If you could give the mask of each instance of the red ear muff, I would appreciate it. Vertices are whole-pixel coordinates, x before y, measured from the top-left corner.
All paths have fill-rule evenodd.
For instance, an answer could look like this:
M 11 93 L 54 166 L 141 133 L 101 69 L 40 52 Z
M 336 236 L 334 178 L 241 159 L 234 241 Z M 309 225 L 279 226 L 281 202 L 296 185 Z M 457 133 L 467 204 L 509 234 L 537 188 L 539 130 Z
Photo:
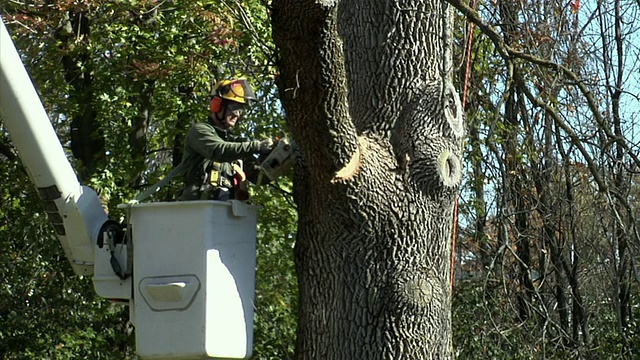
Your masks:
M 221 111 L 222 103 L 222 98 L 218 96 L 215 96 L 211 99 L 210 104 L 210 109 L 212 113 L 217 113 Z

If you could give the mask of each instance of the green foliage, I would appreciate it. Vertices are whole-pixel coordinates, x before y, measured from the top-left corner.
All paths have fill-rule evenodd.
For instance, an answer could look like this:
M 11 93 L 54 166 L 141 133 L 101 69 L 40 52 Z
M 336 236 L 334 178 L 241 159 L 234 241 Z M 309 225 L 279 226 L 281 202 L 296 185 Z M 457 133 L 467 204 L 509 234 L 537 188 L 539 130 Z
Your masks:
M 453 339 L 456 359 L 523 359 L 544 358 L 538 349 L 529 347 L 529 343 L 523 341 L 522 335 L 526 333 L 526 328 L 504 329 L 500 327 L 511 322 L 510 316 L 515 316 L 515 314 L 501 312 L 498 304 L 486 296 L 486 290 L 480 282 L 466 282 L 458 282 L 453 293 L 452 307 Z
M 297 296 L 297 286 L 293 258 L 293 246 L 295 239 L 297 216 L 295 209 L 289 204 L 283 201 L 282 191 L 290 192 L 291 187 L 290 180 L 279 180 L 278 188 L 272 187 L 262 187 L 254 196 L 254 200 L 263 206 L 259 214 L 257 258 L 256 295 L 256 306 L 254 336 L 254 359 L 292 359 L 294 352 L 297 311 L 298 307 Z M 284 195 L 285 200 L 290 195 Z
M 0 276 L 3 280 L 0 289 L 0 351 L 5 359 L 75 359 L 79 358 L 96 359 L 115 359 L 132 353 L 132 338 L 124 330 L 128 313 L 125 309 L 98 298 L 94 293 L 89 279 L 80 279 L 74 275 L 68 262 L 42 211 L 39 200 L 21 167 L 15 163 L 3 161 L 0 165 L 0 175 L 13 180 L 4 185 L 0 191 L 2 199 L 0 203 L 0 237 L 4 255 L 0 264 Z
M 631 297 L 632 301 L 630 305 L 634 315 L 628 325 L 628 330 L 624 339 L 620 334 L 618 321 L 614 313 L 610 311 L 604 311 L 593 318 L 591 325 L 591 332 L 594 339 L 597 339 L 594 345 L 595 358 L 603 358 L 616 359 L 620 358 L 627 359 L 635 359 L 640 352 L 640 320 L 637 315 L 640 308 L 640 299 L 637 297 Z M 640 290 L 637 282 L 634 287 L 636 292 Z M 623 344 L 627 349 L 627 354 L 624 353 Z
M 452 304 L 453 340 L 457 359 L 555 359 L 559 360 L 572 359 L 634 359 L 630 354 L 637 354 L 640 350 L 637 319 L 630 325 L 630 335 L 626 341 L 630 349 L 626 356 L 622 351 L 622 345 L 625 341 L 620 336 L 616 318 L 612 312 L 592 315 L 593 321 L 588 328 L 595 341 L 589 349 L 559 343 L 558 338 L 542 337 L 540 325 L 534 320 L 524 322 L 514 321 L 517 315 L 515 311 L 506 312 L 502 309 L 509 307 L 510 298 L 498 289 L 490 289 L 488 283 L 482 281 L 461 281 L 456 283 Z M 631 308 L 640 307 L 636 299 Z
M 91 94 L 90 106 L 97 112 L 96 120 L 104 133 L 106 164 L 80 181 L 96 190 L 107 203 L 112 218 L 119 221 L 123 215 L 115 206 L 132 198 L 138 191 L 167 174 L 179 156 L 180 142 L 190 123 L 203 120 L 207 114 L 211 85 L 215 80 L 233 76 L 247 77 L 261 99 L 247 115 L 238 132 L 249 138 L 285 135 L 283 117 L 274 84 L 274 56 L 267 11 L 261 1 L 211 1 L 160 2 L 144 0 L 98 1 L 70 1 L 2 2 L 0 10 L 65 149 L 70 147 L 70 116 L 86 105 L 68 95 L 73 91 L 60 60 L 65 57 L 72 58 L 90 81 L 86 90 Z M 0 128 L 0 178 L 7 179 L 0 188 L 0 241 L 6 254 L 0 262 L 0 354 L 7 359 L 134 359 L 133 330 L 128 323 L 128 308 L 115 305 L 95 295 L 90 280 L 74 276 L 60 245 L 45 217 L 41 205 L 18 160 L 9 156 L 10 142 L 4 129 Z M 297 304 L 292 245 L 294 241 L 296 213 L 285 196 L 270 187 L 255 190 L 254 200 L 264 206 L 260 214 L 254 347 L 255 359 L 285 359 L 292 357 L 295 334 Z M 81 13 L 89 20 L 90 33 L 80 36 L 71 27 L 73 16 Z M 162 191 L 156 200 L 174 199 L 178 184 L 173 184 Z M 130 141 L 141 123 L 145 147 L 138 148 Z M 86 167 L 68 152 L 69 158 L 78 172 Z M 290 182 L 284 179 L 281 185 L 290 191 Z

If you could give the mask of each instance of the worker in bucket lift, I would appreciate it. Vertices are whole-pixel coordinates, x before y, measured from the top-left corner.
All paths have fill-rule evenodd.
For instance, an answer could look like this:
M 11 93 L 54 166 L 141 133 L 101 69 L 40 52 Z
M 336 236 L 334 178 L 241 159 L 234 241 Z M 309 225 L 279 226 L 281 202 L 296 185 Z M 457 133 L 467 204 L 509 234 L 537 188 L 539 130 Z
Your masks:
M 206 122 L 193 123 L 186 136 L 182 161 L 185 171 L 183 176 L 185 186 L 178 200 L 219 200 L 223 201 L 231 199 L 248 200 L 247 183 L 247 173 L 250 180 L 256 177 L 259 171 L 253 155 L 266 155 L 274 148 L 275 144 L 272 139 L 249 141 L 238 141 L 230 132 L 242 115 L 245 106 L 256 100 L 255 93 L 245 79 L 234 79 L 218 81 L 214 88 L 214 93 L 210 101 L 210 113 Z

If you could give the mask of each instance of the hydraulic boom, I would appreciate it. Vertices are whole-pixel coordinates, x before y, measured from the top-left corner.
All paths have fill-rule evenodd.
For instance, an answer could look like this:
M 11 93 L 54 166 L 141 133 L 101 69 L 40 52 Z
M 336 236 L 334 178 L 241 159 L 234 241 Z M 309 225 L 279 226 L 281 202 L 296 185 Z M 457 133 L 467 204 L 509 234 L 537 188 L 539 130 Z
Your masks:
M 36 186 L 48 217 L 71 264 L 75 273 L 79 275 L 92 275 L 94 265 L 94 249 L 103 225 L 109 220 L 97 195 L 92 189 L 80 185 L 77 176 L 68 160 L 45 110 L 7 30 L 3 22 L 0 23 L 0 117 L 14 144 L 32 182 Z

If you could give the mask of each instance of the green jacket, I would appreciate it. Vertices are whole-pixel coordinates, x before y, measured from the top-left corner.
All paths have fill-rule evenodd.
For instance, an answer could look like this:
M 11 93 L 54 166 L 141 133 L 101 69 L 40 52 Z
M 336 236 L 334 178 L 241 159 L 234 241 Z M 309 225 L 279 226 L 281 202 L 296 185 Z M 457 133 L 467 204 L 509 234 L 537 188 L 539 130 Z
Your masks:
M 185 171 L 183 176 L 185 186 L 178 200 L 219 199 L 215 195 L 220 188 L 230 191 L 233 199 L 233 174 L 232 162 L 236 160 L 245 160 L 245 171 L 252 170 L 247 168 L 255 166 L 253 154 L 259 153 L 260 143 L 257 141 L 250 141 L 240 142 L 226 130 L 214 126 L 209 123 L 201 122 L 192 125 L 185 139 L 184 150 L 182 161 Z

